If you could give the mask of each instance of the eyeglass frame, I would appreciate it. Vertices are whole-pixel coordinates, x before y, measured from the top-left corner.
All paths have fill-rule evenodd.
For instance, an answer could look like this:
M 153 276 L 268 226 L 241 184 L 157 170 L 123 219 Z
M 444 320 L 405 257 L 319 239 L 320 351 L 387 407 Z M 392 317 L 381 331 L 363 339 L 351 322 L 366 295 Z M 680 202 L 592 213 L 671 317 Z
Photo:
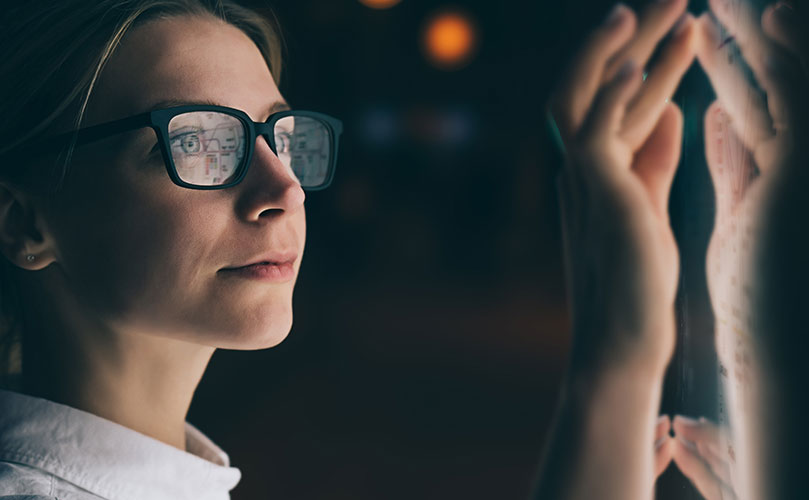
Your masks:
M 152 128 L 155 132 L 167 172 L 172 182 L 181 187 L 199 190 L 212 190 L 229 188 L 240 183 L 245 177 L 250 165 L 258 136 L 264 136 L 272 152 L 277 155 L 274 133 L 274 126 L 280 119 L 290 116 L 313 118 L 325 124 L 329 136 L 331 156 L 329 160 L 327 177 L 321 185 L 313 187 L 300 187 L 307 191 L 317 191 L 325 189 L 330 185 L 334 177 L 337 158 L 339 136 L 342 132 L 342 122 L 338 119 L 318 112 L 301 110 L 284 110 L 273 113 L 263 122 L 255 122 L 243 111 L 225 106 L 201 104 L 193 104 L 170 107 L 154 110 L 56 135 L 48 138 L 36 140 L 37 147 L 62 148 L 69 143 L 75 146 L 91 143 L 125 132 L 146 127 Z M 237 169 L 240 174 L 229 183 L 209 186 L 188 183 L 179 178 L 172 154 L 168 126 L 173 118 L 184 113 L 205 111 L 222 113 L 238 119 L 244 126 L 247 132 L 245 155 Z

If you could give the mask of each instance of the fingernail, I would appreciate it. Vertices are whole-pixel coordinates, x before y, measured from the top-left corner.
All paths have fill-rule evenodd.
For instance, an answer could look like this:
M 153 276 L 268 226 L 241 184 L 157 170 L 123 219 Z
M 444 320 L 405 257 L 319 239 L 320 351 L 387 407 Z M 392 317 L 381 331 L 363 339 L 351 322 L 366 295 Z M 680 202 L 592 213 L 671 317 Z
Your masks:
M 620 24 L 624 17 L 628 8 L 622 3 L 617 3 L 612 9 L 606 19 L 605 23 L 608 25 L 615 25 Z
M 657 440 L 654 444 L 654 449 L 656 450 L 660 449 L 660 447 L 668 441 L 669 437 L 670 436 L 664 436 Z
M 636 67 L 635 62 L 631 60 L 626 60 L 620 68 L 616 76 L 617 79 L 623 80 L 627 80 L 634 74 Z

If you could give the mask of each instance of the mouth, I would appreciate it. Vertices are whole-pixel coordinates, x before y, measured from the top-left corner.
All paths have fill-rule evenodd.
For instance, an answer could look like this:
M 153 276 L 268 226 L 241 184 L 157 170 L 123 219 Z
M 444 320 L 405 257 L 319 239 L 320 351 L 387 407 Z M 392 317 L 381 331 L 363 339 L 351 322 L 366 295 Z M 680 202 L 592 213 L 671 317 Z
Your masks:
M 278 283 L 283 283 L 292 280 L 295 276 L 295 272 L 294 265 L 295 259 L 288 259 L 284 261 L 262 261 L 238 267 L 221 269 L 220 273 L 227 276 L 259 281 Z
M 223 268 L 220 270 L 219 274 L 230 277 L 234 277 L 267 282 L 280 283 L 286 282 L 294 279 L 296 273 L 294 265 L 299 256 L 297 252 L 291 251 L 285 252 L 272 252 L 257 256 L 247 261 L 247 264 Z
M 246 265 L 237 267 L 227 268 L 222 269 L 225 271 L 244 269 L 253 268 L 264 266 L 275 266 L 292 265 L 296 259 L 288 259 L 283 261 L 261 261 Z
M 259 266 L 275 266 L 292 265 L 297 260 L 298 256 L 297 252 L 291 251 L 285 252 L 277 252 L 267 253 L 257 256 L 250 260 L 246 264 L 223 268 L 222 271 L 228 271 L 249 268 Z

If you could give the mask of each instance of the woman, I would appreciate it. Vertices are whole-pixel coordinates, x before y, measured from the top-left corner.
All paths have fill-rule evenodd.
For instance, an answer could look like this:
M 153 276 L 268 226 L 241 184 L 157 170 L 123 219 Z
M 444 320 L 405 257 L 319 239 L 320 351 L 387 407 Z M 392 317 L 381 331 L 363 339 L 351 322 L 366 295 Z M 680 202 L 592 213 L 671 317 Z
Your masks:
M 21 339 L 21 374 L 5 379 L 16 391 L 0 391 L 0 495 L 28 495 L 36 498 L 197 499 L 228 498 L 241 473 L 230 466 L 226 454 L 185 421 L 192 395 L 215 349 L 261 349 L 282 342 L 292 324 L 291 300 L 305 242 L 304 189 L 323 189 L 333 176 L 340 122 L 319 113 L 290 111 L 277 86 L 280 71 L 279 40 L 274 28 L 259 16 L 226 0 L 103 0 L 95 2 L 59 1 L 24 3 L 7 11 L 3 26 L 3 88 L 2 175 L 0 179 L 0 249 L 5 257 L 2 278 L 7 350 L 15 361 L 14 335 Z

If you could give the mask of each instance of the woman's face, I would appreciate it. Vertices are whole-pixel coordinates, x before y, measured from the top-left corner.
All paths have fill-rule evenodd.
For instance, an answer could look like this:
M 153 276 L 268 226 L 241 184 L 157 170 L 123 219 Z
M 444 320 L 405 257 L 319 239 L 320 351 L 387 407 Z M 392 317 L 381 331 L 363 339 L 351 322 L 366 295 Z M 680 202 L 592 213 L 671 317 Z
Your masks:
M 177 338 L 217 347 L 251 349 L 273 346 L 285 338 L 292 324 L 292 294 L 304 247 L 305 235 L 304 193 L 294 175 L 272 152 L 264 138 L 258 137 L 252 162 L 244 180 L 235 187 L 207 191 L 182 188 L 171 182 L 160 154 L 153 151 L 157 136 L 148 127 L 77 148 L 66 188 L 47 206 L 45 220 L 55 246 L 56 266 L 52 266 L 66 292 L 76 296 L 81 307 L 113 329 Z M 103 71 L 88 106 L 85 125 L 92 125 L 171 105 L 206 102 L 244 110 L 254 121 L 261 121 L 285 103 L 258 48 L 240 29 L 212 18 L 181 16 L 151 21 L 130 32 Z M 272 254 L 294 257 L 294 275 L 285 281 L 260 279 L 225 270 L 267 260 Z

